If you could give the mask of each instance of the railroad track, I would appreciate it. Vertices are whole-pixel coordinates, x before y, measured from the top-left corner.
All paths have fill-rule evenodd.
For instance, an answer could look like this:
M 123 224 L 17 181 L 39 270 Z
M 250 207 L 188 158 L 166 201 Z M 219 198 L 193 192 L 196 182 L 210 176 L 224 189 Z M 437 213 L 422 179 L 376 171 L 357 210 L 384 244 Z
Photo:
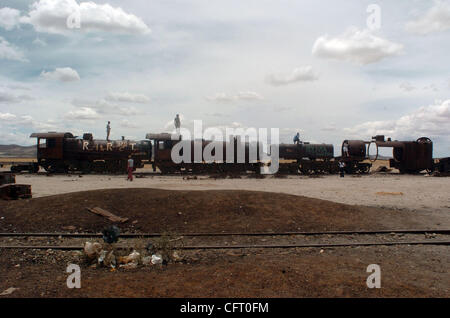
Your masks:
M 190 233 L 171 233 L 169 236 L 183 238 L 202 238 L 233 237 L 234 240 L 238 237 L 267 237 L 276 243 L 271 244 L 247 243 L 238 243 L 234 242 L 233 245 L 221 243 L 206 244 L 202 243 L 181 245 L 173 248 L 176 249 L 186 250 L 237 249 L 257 249 L 280 248 L 321 248 L 344 247 L 371 246 L 417 245 L 437 245 L 450 246 L 450 239 L 446 238 L 437 240 L 433 238 L 425 240 L 420 239 L 399 240 L 395 241 L 383 239 L 380 241 L 357 241 L 337 242 L 343 239 L 349 239 L 353 240 L 355 236 L 375 236 L 379 240 L 379 236 L 394 235 L 407 235 L 412 236 L 432 234 L 438 234 L 444 236 L 450 235 L 450 230 L 444 229 L 403 229 L 405 230 L 351 231 L 334 231 L 312 232 L 269 232 L 247 233 L 236 232 Z M 99 233 L 0 233 L 0 237 L 12 238 L 15 237 L 67 238 L 98 238 L 103 236 Z M 65 250 L 76 250 L 83 249 L 83 245 L 0 245 L 0 249 L 42 249 Z M 290 239 L 303 237 L 319 236 L 326 236 L 328 240 L 338 240 L 331 242 L 276 242 L 279 237 L 280 238 L 284 237 Z M 127 239 L 153 238 L 166 236 L 169 234 L 161 233 L 125 233 L 120 235 L 120 238 Z M 120 246 L 118 243 L 114 248 L 123 249 L 129 249 L 131 246 Z
M 450 229 L 397 229 L 393 230 L 349 230 L 327 231 L 296 231 L 274 232 L 230 232 L 188 233 L 121 233 L 119 237 L 126 238 L 155 237 L 159 237 L 168 235 L 200 237 L 203 236 L 270 236 L 309 235 L 364 235 L 387 234 L 426 234 L 430 233 L 439 234 L 450 234 Z M 81 237 L 102 237 L 102 233 L 69 233 L 65 232 L 59 233 L 47 233 L 25 232 L 14 232 L 10 233 L 0 232 L 0 237 L 16 237 L 20 236 L 27 237 Z

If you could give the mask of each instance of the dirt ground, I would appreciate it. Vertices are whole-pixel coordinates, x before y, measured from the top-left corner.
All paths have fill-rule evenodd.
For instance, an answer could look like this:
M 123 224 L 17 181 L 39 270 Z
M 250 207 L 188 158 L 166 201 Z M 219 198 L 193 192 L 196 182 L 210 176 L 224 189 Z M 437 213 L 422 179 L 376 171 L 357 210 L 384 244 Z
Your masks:
M 450 274 L 448 270 L 450 255 L 448 246 L 405 246 L 274 249 L 240 249 L 182 251 L 182 261 L 133 269 L 119 269 L 113 272 L 106 268 L 92 268 L 83 259 L 78 251 L 0 249 L 0 292 L 11 287 L 20 288 L 9 295 L 0 297 L 450 297 Z M 102 217 L 88 212 L 85 207 L 101 207 L 130 220 L 121 226 L 122 232 L 219 232 L 240 231 L 245 232 L 351 230 L 370 229 L 449 228 L 450 217 L 448 213 L 431 214 L 410 210 L 355 206 L 300 196 L 276 193 L 243 191 L 174 191 L 142 188 L 134 189 L 124 189 L 88 191 L 16 201 L 0 202 L 0 232 L 40 231 L 53 232 L 65 231 L 96 232 L 111 224 Z M 80 264 L 82 271 L 82 289 L 68 289 L 66 285 L 66 266 L 70 263 Z M 369 289 L 366 285 L 368 264 L 377 264 L 381 266 L 382 289 Z
M 450 196 L 448 190 L 450 183 L 450 177 L 427 177 L 419 175 L 377 174 L 358 176 L 352 176 L 348 175 L 344 178 L 334 175 L 323 176 L 316 178 L 311 178 L 304 176 L 290 176 L 286 178 L 277 178 L 269 176 L 263 179 L 257 179 L 246 177 L 235 179 L 216 179 L 205 176 L 200 176 L 196 179 L 187 179 L 180 176 L 155 176 L 148 174 L 143 178 L 135 178 L 133 182 L 127 182 L 124 176 L 118 175 L 85 175 L 81 177 L 74 175 L 55 175 L 51 176 L 23 174 L 16 176 L 17 183 L 31 184 L 34 198 L 51 195 L 75 192 L 86 190 L 123 188 L 151 188 L 173 190 L 244 190 L 283 193 L 304 196 L 354 205 L 360 205 L 414 210 L 420 212 L 440 214 L 450 213 Z

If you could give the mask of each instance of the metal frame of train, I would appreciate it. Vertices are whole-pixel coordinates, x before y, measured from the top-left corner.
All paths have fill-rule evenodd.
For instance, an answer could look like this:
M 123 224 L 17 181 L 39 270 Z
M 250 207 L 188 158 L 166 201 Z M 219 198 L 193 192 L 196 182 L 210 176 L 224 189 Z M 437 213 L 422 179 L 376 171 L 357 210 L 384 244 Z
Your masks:
M 154 171 L 158 170 L 163 174 L 176 174 L 191 173 L 195 174 L 228 173 L 260 173 L 262 167 L 268 163 L 260 159 L 261 144 L 256 143 L 256 157 L 250 155 L 252 145 L 247 142 L 240 143 L 240 137 L 235 137 L 225 142 L 203 140 L 199 141 L 202 155 L 205 149 L 212 148 L 213 156 L 216 149 L 221 149 L 221 157 L 212 161 L 205 158 L 194 158 L 193 152 L 189 161 L 177 163 L 173 162 L 171 155 L 173 147 L 182 141 L 181 137 L 167 133 L 147 134 L 145 140 L 138 141 L 126 140 L 94 140 L 92 134 L 86 133 L 81 138 L 69 132 L 50 132 L 48 133 L 33 133 L 30 137 L 37 138 L 37 162 L 28 167 L 11 167 L 12 171 L 28 170 L 36 173 L 42 166 L 47 172 L 58 173 L 78 172 L 85 173 L 95 172 L 122 173 L 126 171 L 128 158 L 134 158 L 134 169 L 144 167 L 144 164 L 151 164 Z M 424 170 L 430 172 L 436 170 L 443 172 L 449 172 L 450 157 L 437 160 L 432 159 L 433 143 L 429 138 L 423 137 L 413 141 L 385 141 L 384 136 L 374 136 L 371 141 L 355 140 L 344 140 L 342 145 L 346 145 L 348 151 L 341 150 L 342 156 L 334 157 L 334 148 L 332 144 L 313 144 L 306 142 L 295 144 L 279 144 L 279 174 L 333 174 L 339 171 L 338 161 L 344 161 L 346 173 L 369 173 L 373 161 L 377 160 L 379 147 L 393 147 L 393 157 L 390 161 L 390 167 L 398 169 L 402 173 L 417 173 Z M 243 160 L 237 159 L 239 145 L 243 145 L 244 155 Z M 369 149 L 372 144 L 376 144 L 376 155 L 369 156 Z M 233 149 L 232 160 L 225 156 L 228 147 Z M 197 141 L 190 141 L 192 150 Z

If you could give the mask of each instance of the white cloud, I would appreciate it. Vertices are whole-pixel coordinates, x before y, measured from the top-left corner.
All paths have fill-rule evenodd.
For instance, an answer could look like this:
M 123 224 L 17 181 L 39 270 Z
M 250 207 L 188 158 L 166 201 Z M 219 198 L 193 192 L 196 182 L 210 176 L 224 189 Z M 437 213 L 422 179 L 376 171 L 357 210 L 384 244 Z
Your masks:
M 12 45 L 2 37 L 0 37 L 0 59 L 12 60 L 24 62 L 28 62 L 28 61 L 24 56 L 23 52 L 22 52 L 18 49 Z
M 134 107 L 125 107 L 107 102 L 106 100 L 99 100 L 90 107 L 94 109 L 100 114 L 109 115 L 126 115 L 130 116 L 137 115 L 141 113 L 139 110 Z
M 34 98 L 28 95 L 22 94 L 18 95 L 13 93 L 9 90 L 0 89 L 0 103 L 15 103 L 23 101 L 30 100 L 34 99 Z
M 36 46 L 46 47 L 47 45 L 47 43 L 45 41 L 38 38 L 36 38 L 33 42 L 33 44 L 38 45 Z
M 107 100 L 124 102 L 143 103 L 149 102 L 150 100 L 147 96 L 140 94 L 132 94 L 128 92 L 124 92 L 120 93 L 111 93 L 106 96 Z
M 404 138 L 408 140 L 424 136 L 431 137 L 440 137 L 450 139 L 450 99 L 443 102 L 438 102 L 434 105 L 422 107 L 415 111 L 396 120 L 376 121 L 365 122 L 352 128 L 346 128 L 345 131 L 353 136 L 360 138 L 364 136 L 369 137 L 380 134 L 390 136 L 396 139 L 400 139 Z
M 78 107 L 82 108 L 86 108 L 94 110 L 98 115 L 122 115 L 133 116 L 137 115 L 142 114 L 142 111 L 134 107 L 127 107 L 117 104 L 111 103 L 104 99 L 100 99 L 96 101 L 91 101 L 77 98 L 72 100 L 72 104 Z
M 19 25 L 20 11 L 18 10 L 7 7 L 5 7 L 0 9 L 0 27 L 2 27 L 6 29 L 7 30 L 11 30 L 17 26 Z
M 97 4 L 93 2 L 80 2 L 79 4 L 74 0 L 41 0 L 32 4 L 30 11 L 26 17 L 22 17 L 21 22 L 32 24 L 37 32 L 41 32 L 61 34 L 66 34 L 70 31 L 77 30 L 84 32 L 98 31 L 139 34 L 145 34 L 150 32 L 149 28 L 141 19 L 134 15 L 126 13 L 119 7 L 115 8 L 108 4 Z M 80 19 L 80 29 L 70 29 L 67 25 L 67 21 L 69 17 L 73 17 L 74 15 L 78 15 Z
M 35 120 L 32 116 L 26 115 L 17 115 L 9 113 L 0 113 L 0 119 L 3 123 L 1 124 L 10 126 L 14 128 L 21 127 L 31 128 L 35 130 L 41 130 L 39 131 L 48 130 L 53 130 L 56 128 L 55 124 L 50 121 L 44 122 L 39 121 Z
M 432 83 L 432 84 L 427 85 L 422 88 L 425 90 L 430 90 L 436 92 L 439 90 L 436 85 Z
M 125 119 L 120 122 L 120 126 L 124 128 L 130 128 L 132 129 L 140 127 L 137 124 L 126 119 Z
M 303 67 L 299 67 L 294 69 L 291 74 L 285 75 L 278 75 L 272 74 L 267 77 L 266 81 L 270 84 L 276 86 L 286 85 L 292 83 L 297 82 L 314 81 L 318 79 L 318 75 L 314 72 L 312 66 L 305 66 Z
M 87 107 L 81 107 L 81 108 L 71 111 L 68 112 L 65 116 L 66 119 L 73 120 L 90 120 L 97 119 L 100 117 L 98 113 L 94 109 Z
M 251 91 L 242 91 L 235 94 L 233 95 L 225 93 L 217 93 L 216 95 L 212 96 L 206 97 L 207 100 L 217 102 L 223 102 L 244 101 L 248 101 L 263 100 L 264 98 L 259 94 L 255 92 Z
M 412 91 L 416 89 L 416 87 L 415 87 L 410 83 L 408 82 L 404 82 L 400 84 L 399 87 L 403 90 L 407 92 L 408 92 Z
M 353 27 L 348 29 L 345 33 L 338 37 L 331 38 L 327 35 L 319 37 L 314 43 L 312 51 L 313 55 L 323 58 L 330 58 L 348 61 L 360 64 L 367 64 L 376 62 L 390 56 L 399 55 L 403 49 L 403 45 L 393 42 L 375 35 L 371 31 L 366 29 L 362 30 Z
M 425 35 L 434 32 L 441 32 L 450 29 L 450 3 L 440 2 L 442 1 L 437 1 L 425 14 L 412 21 L 407 22 L 405 26 L 407 31 L 417 34 L 421 35 Z
M 42 71 L 41 75 L 40 76 L 46 79 L 57 80 L 64 82 L 79 81 L 80 77 L 76 70 L 73 69 L 69 67 L 65 67 L 63 68 L 56 68 L 55 71 L 50 72 Z
M 13 114 L 9 113 L 0 113 L 0 120 L 5 121 L 12 120 L 16 118 L 17 117 Z

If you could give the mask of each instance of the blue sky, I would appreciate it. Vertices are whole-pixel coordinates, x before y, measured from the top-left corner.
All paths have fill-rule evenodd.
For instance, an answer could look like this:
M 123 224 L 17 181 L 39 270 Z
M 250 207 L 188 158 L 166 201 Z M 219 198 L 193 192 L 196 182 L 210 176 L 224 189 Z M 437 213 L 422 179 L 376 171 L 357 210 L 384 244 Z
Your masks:
M 146 133 L 168 130 L 175 114 L 180 113 L 183 119 L 182 125 L 189 127 L 195 119 L 204 120 L 204 126 L 279 127 L 282 141 L 289 143 L 297 130 L 304 140 L 340 144 L 342 140 L 351 138 L 368 139 L 377 132 L 405 141 L 428 135 L 435 143 L 435 156 L 450 156 L 450 65 L 447 60 L 450 49 L 450 1 L 406 1 L 272 1 L 258 0 L 162 1 L 114 0 L 87 2 L 71 0 L 0 0 L 0 143 L 32 144 L 28 134 L 35 131 L 64 130 L 76 133 L 91 132 L 99 138 L 104 138 L 106 121 L 112 120 L 112 138 L 123 136 L 141 140 Z M 366 21 L 371 14 L 366 9 L 371 4 L 377 4 L 381 14 L 379 28 L 371 28 Z M 66 19 L 74 12 L 80 12 L 80 28 L 67 28 Z

